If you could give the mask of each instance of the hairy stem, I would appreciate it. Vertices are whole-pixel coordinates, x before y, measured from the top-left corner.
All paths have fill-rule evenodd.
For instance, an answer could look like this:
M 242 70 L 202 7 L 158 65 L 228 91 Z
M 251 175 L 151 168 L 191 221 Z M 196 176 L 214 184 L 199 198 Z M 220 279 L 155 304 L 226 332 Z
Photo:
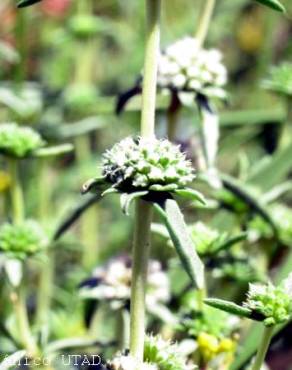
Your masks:
M 131 301 L 130 328 L 130 353 L 136 360 L 138 365 L 137 370 L 143 361 L 145 330 L 145 299 L 147 280 L 147 273 L 151 236 L 152 205 L 141 200 L 136 201 L 135 225 L 133 247 L 133 265 L 132 278 Z M 147 25 L 146 34 L 146 44 L 143 86 L 142 101 L 141 134 L 142 137 L 150 138 L 155 136 L 155 116 L 156 94 L 157 76 L 160 36 L 160 18 L 161 0 L 146 0 Z
M 133 269 L 132 274 L 131 307 L 130 334 L 130 352 L 136 359 L 138 363 L 142 363 L 143 360 L 145 332 L 145 300 L 147 281 L 147 273 L 151 233 L 150 231 L 152 215 L 152 208 L 150 203 L 147 203 L 139 199 L 136 204 L 136 213 L 133 248 Z
M 216 0 L 203 0 L 203 9 L 199 19 L 199 25 L 195 35 L 201 47 L 203 46 L 207 36 L 208 31 L 216 3 Z
M 141 134 L 144 137 L 151 137 L 155 135 L 154 131 L 155 125 L 155 113 L 157 81 L 157 75 L 159 51 L 160 35 L 160 16 L 161 0 L 146 0 L 147 14 L 147 28 L 145 57 L 143 85 L 142 102 Z
M 271 341 L 273 335 L 273 331 L 274 327 L 270 327 L 265 327 L 264 330 L 261 343 L 256 356 L 255 361 L 253 365 L 252 370 L 261 370 L 263 364 Z

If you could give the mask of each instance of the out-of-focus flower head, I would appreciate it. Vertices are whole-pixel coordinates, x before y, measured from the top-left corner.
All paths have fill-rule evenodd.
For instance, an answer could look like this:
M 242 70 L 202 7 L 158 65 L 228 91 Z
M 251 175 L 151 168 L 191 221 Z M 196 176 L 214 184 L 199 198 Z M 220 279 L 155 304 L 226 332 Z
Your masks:
M 99 300 L 99 301 L 106 300 L 110 302 L 113 309 L 119 308 L 129 301 L 130 297 L 131 285 L 132 264 L 131 259 L 127 256 L 122 256 L 120 257 L 111 259 L 107 264 L 94 270 L 92 277 L 88 279 L 81 284 L 81 296 L 85 298 Z M 149 308 L 159 303 L 166 303 L 170 298 L 170 290 L 168 277 L 162 269 L 160 262 L 152 260 L 149 262 L 148 273 L 148 281 L 146 303 Z
M 277 66 L 272 67 L 270 73 L 269 77 L 262 82 L 262 86 L 267 89 L 277 93 L 279 94 L 286 95 L 290 97 L 292 97 L 292 63 L 290 62 L 285 62 Z
M 14 123 L 0 124 L 0 153 L 9 156 L 18 158 L 22 158 L 31 154 L 35 150 L 41 148 L 45 143 L 42 139 L 39 133 L 35 131 L 29 127 L 21 127 Z
M 27 220 L 19 224 L 14 225 L 9 223 L 4 223 L 0 228 L 0 253 L 4 253 L 8 258 L 23 260 L 28 257 L 40 252 L 46 248 L 48 244 L 48 239 L 41 227 L 36 221 L 31 220 Z
M 292 311 L 292 275 L 290 274 L 280 285 L 276 287 L 271 283 L 264 285 L 250 284 L 249 290 L 247 296 L 247 300 L 244 304 L 244 306 L 250 309 L 254 313 L 263 316 L 263 321 L 266 326 L 271 326 L 284 323 L 288 321 L 291 317 Z
M 225 67 L 222 63 L 222 53 L 216 49 L 205 50 L 201 48 L 198 41 L 195 38 L 187 37 L 178 41 L 167 47 L 160 57 L 158 71 L 158 86 L 163 89 L 172 89 L 179 92 L 191 92 L 201 94 L 205 96 L 213 97 L 225 98 L 226 94 L 224 88 L 227 82 L 227 71 Z

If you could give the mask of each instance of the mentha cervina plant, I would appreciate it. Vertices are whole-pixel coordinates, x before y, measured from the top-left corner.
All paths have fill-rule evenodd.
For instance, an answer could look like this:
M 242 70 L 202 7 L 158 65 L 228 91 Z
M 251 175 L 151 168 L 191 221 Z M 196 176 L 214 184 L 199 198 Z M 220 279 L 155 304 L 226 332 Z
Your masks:
M 250 284 L 249 290 L 247 294 L 247 298 L 241 307 L 235 303 L 213 298 L 209 298 L 205 300 L 205 303 L 211 306 L 233 314 L 239 316 L 262 322 L 264 326 L 264 330 L 261 342 L 254 362 L 251 370 L 260 370 L 262 366 L 274 332 L 274 328 L 278 325 L 287 323 L 292 318 L 292 276 L 291 274 L 278 286 L 274 286 L 271 282 L 265 285 L 255 284 Z
M 147 285 L 147 279 L 148 259 L 150 247 L 150 231 L 153 204 L 165 223 L 182 262 L 196 287 L 204 290 L 204 267 L 194 249 L 183 218 L 172 195 L 184 196 L 204 202 L 201 195 L 195 191 L 185 186 L 195 178 L 190 163 L 179 149 L 166 140 L 157 140 L 154 133 L 157 74 L 159 58 L 160 18 L 160 0 L 146 0 L 147 13 L 147 32 L 142 101 L 141 135 L 137 138 L 128 138 L 117 144 L 103 156 L 102 177 L 89 180 L 83 188 L 83 192 L 105 190 L 104 193 L 120 193 L 123 210 L 127 213 L 132 200 L 136 200 L 135 226 L 133 248 L 133 271 L 131 293 L 130 348 L 130 353 L 139 365 L 143 363 L 145 328 L 145 297 Z

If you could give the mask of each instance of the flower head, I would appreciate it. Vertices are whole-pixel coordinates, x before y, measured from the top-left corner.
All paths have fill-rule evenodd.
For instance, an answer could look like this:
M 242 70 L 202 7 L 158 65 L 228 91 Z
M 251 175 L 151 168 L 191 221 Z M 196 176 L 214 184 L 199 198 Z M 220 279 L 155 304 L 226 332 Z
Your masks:
M 112 184 L 118 190 L 124 192 L 131 192 L 139 190 L 155 190 L 155 186 L 171 186 L 175 188 L 183 188 L 195 178 L 191 162 L 187 160 L 185 155 L 180 150 L 178 146 L 175 146 L 167 140 L 159 140 L 154 138 L 148 139 L 142 138 L 134 139 L 129 137 L 114 145 L 112 149 L 107 151 L 103 156 L 103 174 L 108 182 Z
M 11 258 L 23 260 L 27 257 L 35 254 L 39 252 L 44 249 L 47 245 L 48 241 L 46 236 L 38 223 L 32 220 L 27 220 L 22 223 L 14 225 L 7 223 L 3 224 L 0 228 L 0 252 L 5 254 Z
M 260 315 L 264 317 L 263 321 L 266 326 L 270 326 L 283 323 L 288 321 L 292 314 L 292 296 L 291 281 L 292 277 L 291 274 L 288 278 L 283 281 L 280 285 L 276 287 L 270 283 L 265 285 L 250 284 L 249 291 L 248 290 L 247 300 L 244 305 L 255 313 Z
M 130 299 L 131 280 L 132 272 L 132 264 L 131 259 L 126 256 L 120 256 L 122 257 L 112 259 L 105 265 L 96 269 L 93 273 L 92 277 L 81 284 L 81 297 L 99 300 L 106 300 L 111 302 L 111 306 L 113 309 L 118 308 Z M 160 262 L 150 259 L 148 271 L 148 280 L 146 304 L 149 309 L 157 304 L 162 304 L 167 302 L 170 297 L 170 290 L 168 278 L 164 271 L 162 269 Z
M 292 63 L 290 62 L 285 62 L 277 66 L 273 67 L 270 72 L 270 77 L 265 80 L 264 80 L 262 84 L 265 89 L 271 90 L 277 93 L 292 96 Z
M 17 125 L 13 123 L 9 123 L 5 124 L 0 124 L 0 153 L 13 157 L 22 158 L 30 154 L 35 150 L 38 149 L 44 145 L 44 142 L 38 132 L 29 127 L 22 127 Z
M 158 86 L 161 88 L 170 88 L 178 91 L 182 91 L 200 93 L 204 95 L 211 96 L 226 97 L 223 88 L 227 81 L 227 71 L 225 67 L 222 63 L 222 56 L 221 52 L 215 49 L 207 50 L 201 48 L 198 42 L 195 38 L 187 37 L 178 41 L 166 48 L 165 52 L 161 54 L 158 69 Z

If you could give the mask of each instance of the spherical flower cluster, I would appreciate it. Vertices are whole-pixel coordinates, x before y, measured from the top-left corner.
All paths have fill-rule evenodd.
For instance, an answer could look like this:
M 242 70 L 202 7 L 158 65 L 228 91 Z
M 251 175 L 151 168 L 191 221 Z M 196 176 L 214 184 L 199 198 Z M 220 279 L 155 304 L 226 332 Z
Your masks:
M 44 142 L 39 134 L 30 127 L 21 127 L 13 123 L 9 123 L 5 124 L 0 124 L 0 153 L 13 157 L 22 158 L 30 154 L 35 150 L 38 149 L 44 145 Z
M 99 267 L 93 272 L 93 276 L 81 284 L 81 296 L 87 298 L 110 301 L 112 309 L 119 308 L 124 301 L 128 301 L 130 299 L 131 289 L 132 264 L 130 258 L 123 256 L 112 260 L 104 266 Z M 149 309 L 159 303 L 166 303 L 170 298 L 170 291 L 169 282 L 166 274 L 162 271 L 161 264 L 157 261 L 152 260 L 149 262 L 148 273 L 148 280 L 146 304 Z
M 250 284 L 247 300 L 245 306 L 250 309 L 255 313 L 260 315 L 264 317 L 263 323 L 267 326 L 271 326 L 282 323 L 286 322 L 290 319 L 292 312 L 292 298 L 291 275 L 288 279 L 284 280 L 280 286 L 276 287 L 272 284 L 262 285 Z
M 32 220 L 28 220 L 22 223 L 14 225 L 7 223 L 3 224 L 0 229 L 0 252 L 5 254 L 7 257 L 17 259 L 23 260 L 28 257 L 37 253 L 44 249 L 47 245 L 48 241 L 46 236 L 38 223 Z
M 179 147 L 174 145 L 167 140 L 160 140 L 153 138 L 149 139 L 143 138 L 134 139 L 129 137 L 114 145 L 112 149 L 107 151 L 103 156 L 103 174 L 108 182 L 110 182 L 118 190 L 124 192 L 131 192 L 139 190 L 157 190 L 157 186 L 170 186 L 176 188 L 183 188 L 195 178 L 191 162 L 187 160 L 185 154 L 181 152 Z
M 264 80 L 262 84 L 264 88 L 271 90 L 277 93 L 292 96 L 292 63 L 290 62 L 285 62 L 281 64 L 281 65 L 273 67 L 271 70 L 270 75 L 268 79 Z
M 206 50 L 201 48 L 198 42 L 195 38 L 187 37 L 169 46 L 160 57 L 158 71 L 158 85 L 162 88 L 170 88 L 179 91 L 187 91 L 199 93 L 210 96 L 226 97 L 223 88 L 227 81 L 227 71 L 225 67 L 222 63 L 222 56 L 221 52 L 215 49 Z

